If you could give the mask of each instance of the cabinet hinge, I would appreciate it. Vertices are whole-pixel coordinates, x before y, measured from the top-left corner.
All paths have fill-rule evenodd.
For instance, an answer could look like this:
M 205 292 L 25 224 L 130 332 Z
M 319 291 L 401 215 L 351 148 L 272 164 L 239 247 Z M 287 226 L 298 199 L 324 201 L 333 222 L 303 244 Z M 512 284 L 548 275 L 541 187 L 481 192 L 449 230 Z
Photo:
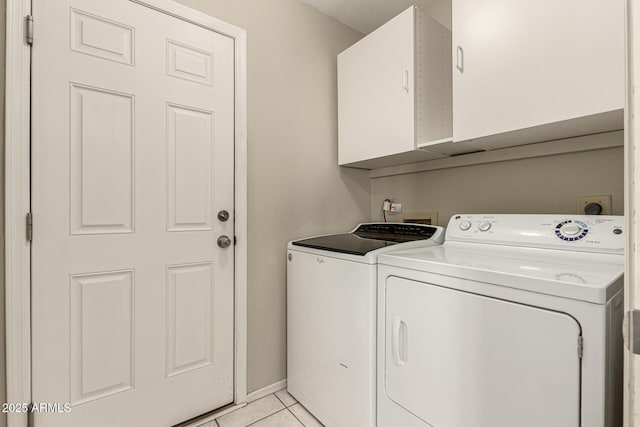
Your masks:
M 27 241 L 31 242 L 33 239 L 33 216 L 31 212 L 28 212 L 26 216 L 26 235 Z
M 26 29 L 25 33 L 26 43 L 29 45 L 33 45 L 34 21 L 34 20 L 32 15 L 27 15 L 26 18 Z
M 583 336 L 579 336 L 578 339 L 578 348 L 577 346 L 578 358 L 581 359 L 582 359 L 583 355 Z

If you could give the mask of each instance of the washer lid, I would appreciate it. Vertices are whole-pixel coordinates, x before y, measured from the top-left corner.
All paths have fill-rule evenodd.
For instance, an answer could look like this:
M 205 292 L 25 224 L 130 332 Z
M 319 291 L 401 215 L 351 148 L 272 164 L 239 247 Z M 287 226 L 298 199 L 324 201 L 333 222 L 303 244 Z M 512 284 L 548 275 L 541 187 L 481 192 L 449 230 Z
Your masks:
M 416 224 L 384 223 L 361 224 L 351 233 L 329 235 L 309 238 L 292 242 L 292 245 L 329 251 L 363 256 L 370 252 L 383 248 L 401 243 L 428 240 L 441 231 L 442 227 Z
M 624 256 L 611 254 L 587 253 L 531 248 L 524 248 L 454 242 L 447 242 L 440 246 L 382 254 L 378 258 L 379 264 L 401 267 L 519 289 L 545 294 L 600 304 L 604 304 L 623 287 Z

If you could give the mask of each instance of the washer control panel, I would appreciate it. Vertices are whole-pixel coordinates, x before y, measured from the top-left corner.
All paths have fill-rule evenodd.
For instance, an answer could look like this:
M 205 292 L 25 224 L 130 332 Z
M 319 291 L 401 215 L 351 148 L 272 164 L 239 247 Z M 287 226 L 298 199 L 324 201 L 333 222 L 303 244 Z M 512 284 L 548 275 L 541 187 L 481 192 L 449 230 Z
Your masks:
M 624 220 L 623 216 L 577 215 L 521 215 L 517 214 L 509 215 L 476 215 L 460 214 L 451 217 L 447 229 L 445 241 L 452 241 L 469 242 L 529 247 L 609 253 L 623 253 L 625 242 L 624 229 Z
M 459 229 L 463 231 L 469 231 L 467 230 L 477 229 L 478 231 L 485 232 L 490 230 L 493 224 L 489 221 L 485 221 L 478 223 L 474 225 L 471 221 L 466 221 L 466 220 L 459 223 Z

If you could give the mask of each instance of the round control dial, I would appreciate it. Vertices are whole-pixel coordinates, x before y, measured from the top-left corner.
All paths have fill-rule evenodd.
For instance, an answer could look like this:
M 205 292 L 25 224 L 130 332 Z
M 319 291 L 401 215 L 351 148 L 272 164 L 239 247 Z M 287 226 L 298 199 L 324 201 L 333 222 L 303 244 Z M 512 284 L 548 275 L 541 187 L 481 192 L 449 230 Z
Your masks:
M 483 232 L 485 232 L 491 229 L 492 224 L 490 222 L 486 221 L 484 222 L 480 222 L 482 223 L 478 224 L 478 229 Z
M 566 220 L 556 225 L 555 229 L 555 233 L 557 237 L 563 240 L 568 241 L 577 241 L 582 239 L 588 234 L 589 230 L 587 224 L 581 221 L 575 220 Z
M 470 229 L 472 224 L 471 223 L 470 221 L 463 221 L 459 224 L 459 228 L 464 231 L 466 231 Z

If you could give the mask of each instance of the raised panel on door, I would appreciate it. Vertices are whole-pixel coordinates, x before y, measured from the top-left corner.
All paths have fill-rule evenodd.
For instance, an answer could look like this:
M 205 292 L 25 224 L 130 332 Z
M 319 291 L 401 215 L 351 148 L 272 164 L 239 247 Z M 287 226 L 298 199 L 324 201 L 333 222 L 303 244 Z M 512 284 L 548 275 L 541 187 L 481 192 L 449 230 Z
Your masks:
M 581 333 L 579 324 L 569 315 L 552 311 L 449 289 L 432 284 L 391 277 L 385 282 L 384 343 L 384 376 L 378 381 L 384 381 L 384 391 L 391 400 L 434 427 L 540 427 L 578 427 L 580 419 L 580 377 L 581 365 L 578 353 L 578 338 Z
M 75 405 L 84 403 L 117 393 L 129 390 L 134 387 L 134 276 L 133 271 L 123 271 L 75 275 L 70 277 L 71 311 L 70 315 L 71 321 L 71 404 Z
M 221 249 L 214 243 L 220 234 L 234 235 L 234 216 L 222 224 L 214 214 L 223 208 L 233 212 L 234 134 L 234 40 L 128 0 L 34 0 L 33 14 L 38 24 L 38 43 L 33 46 L 32 205 L 35 234 L 32 250 L 33 401 L 71 403 L 69 414 L 36 413 L 35 427 L 125 427 L 175 425 L 233 402 L 234 344 L 234 248 Z
M 174 376 L 213 364 L 213 349 L 214 345 L 213 324 L 213 262 L 200 264 L 171 266 L 167 268 L 167 327 L 166 348 L 167 376 Z
M 495 0 L 479 2 L 471 0 L 452 0 L 454 141 L 463 141 L 621 109 L 624 107 L 624 1 L 591 0 L 579 2 L 546 0 L 541 1 L 527 0 L 514 2 Z M 579 135 L 580 130 L 574 130 L 574 134 Z
M 339 138 L 338 161 L 340 165 L 415 150 L 414 90 L 414 12 L 412 7 L 390 21 L 338 55 L 338 104 Z
M 70 46 L 71 50 L 93 56 L 118 62 L 129 65 L 134 65 L 134 50 L 135 45 L 134 28 L 110 20 L 106 18 L 94 15 L 78 10 L 71 8 L 70 12 L 71 16 L 70 21 Z
M 127 233 L 133 231 L 134 201 L 134 99 L 133 95 L 71 83 L 70 88 L 70 213 L 71 234 Z
M 214 198 L 212 180 L 214 173 L 214 160 L 213 155 L 214 113 L 210 111 L 204 111 L 178 105 L 167 104 L 167 154 L 168 176 L 168 231 L 211 230 L 213 226 L 212 204 Z
M 173 40 L 167 40 L 167 75 L 203 84 L 209 86 L 213 86 L 213 76 L 214 54 Z

